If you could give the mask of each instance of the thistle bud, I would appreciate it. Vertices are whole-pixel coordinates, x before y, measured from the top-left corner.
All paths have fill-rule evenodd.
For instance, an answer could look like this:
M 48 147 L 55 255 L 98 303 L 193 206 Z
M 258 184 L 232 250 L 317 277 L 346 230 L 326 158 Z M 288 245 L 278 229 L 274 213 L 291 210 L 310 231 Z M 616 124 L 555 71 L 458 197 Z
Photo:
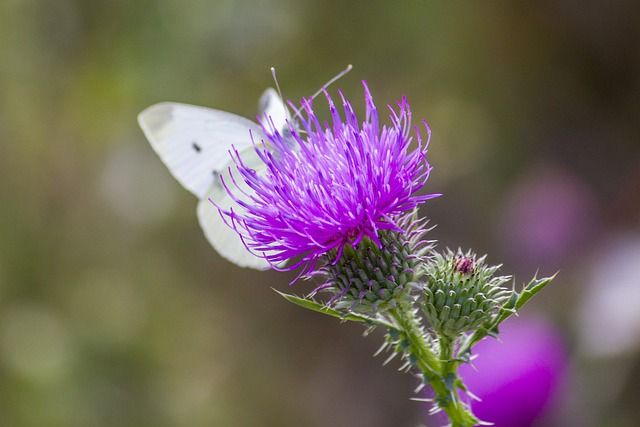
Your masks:
M 494 276 L 500 266 L 485 266 L 485 257 L 477 258 L 475 254 L 469 252 L 465 254 L 460 251 L 455 252 L 449 250 L 444 254 L 436 254 L 427 266 L 425 281 L 421 304 L 422 310 L 432 329 L 438 334 L 453 339 L 465 333 L 472 331 L 482 324 L 492 319 L 509 296 L 512 291 L 501 286 L 511 278 L 507 276 Z
M 328 304 L 339 310 L 347 310 L 364 313 L 371 313 L 395 306 L 402 301 L 407 301 L 412 291 L 421 289 L 417 282 L 423 276 L 424 254 L 432 248 L 422 237 L 424 230 L 420 227 L 424 224 L 411 215 L 400 221 L 403 232 L 387 230 L 378 231 L 379 244 L 366 237 L 355 246 L 345 245 L 340 258 L 332 262 L 328 260 L 321 271 L 326 280 L 325 284 L 321 286 L 322 290 L 333 294 Z

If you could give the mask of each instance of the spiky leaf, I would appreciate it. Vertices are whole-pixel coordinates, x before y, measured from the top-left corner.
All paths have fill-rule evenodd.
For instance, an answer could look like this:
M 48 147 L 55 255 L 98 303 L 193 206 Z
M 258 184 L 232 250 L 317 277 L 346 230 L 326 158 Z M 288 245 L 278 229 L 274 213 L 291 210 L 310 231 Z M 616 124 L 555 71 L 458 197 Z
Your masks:
M 304 298 L 278 291 L 279 290 L 273 290 L 288 301 L 300 307 L 336 318 L 343 321 L 350 321 L 364 323 L 371 325 L 379 325 L 388 328 L 395 329 L 394 325 L 381 318 L 375 318 L 356 313 L 343 313 L 328 307 L 321 303 L 308 298 Z

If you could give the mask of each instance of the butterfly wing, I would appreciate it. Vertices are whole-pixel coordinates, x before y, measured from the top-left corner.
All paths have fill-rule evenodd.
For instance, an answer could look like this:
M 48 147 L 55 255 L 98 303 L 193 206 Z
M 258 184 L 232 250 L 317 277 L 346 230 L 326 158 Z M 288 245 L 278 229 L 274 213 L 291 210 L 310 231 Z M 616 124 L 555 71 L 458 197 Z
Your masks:
M 219 178 L 211 187 L 205 199 L 200 200 L 197 210 L 199 222 L 210 244 L 224 257 L 238 266 L 264 270 L 271 266 L 263 259 L 256 256 L 249 252 L 235 231 L 223 221 L 217 207 L 210 201 L 214 201 L 216 205 L 222 209 L 232 209 L 239 214 L 245 209 L 230 197 Z M 221 172 L 224 182 L 233 192 L 235 198 L 239 198 L 245 202 L 250 202 L 249 196 L 255 192 L 240 178 L 234 166 Z M 251 147 L 240 153 L 244 164 L 253 169 L 259 174 L 266 173 L 266 166 Z M 230 177 L 232 172 L 235 180 Z
M 219 207 L 223 209 L 233 208 L 235 212 L 241 213 L 244 209 L 231 198 L 219 179 L 217 178 L 209 190 L 206 198 L 199 202 L 197 211 L 200 224 L 210 244 L 224 257 L 238 266 L 264 270 L 270 268 L 270 264 L 263 259 L 251 254 L 233 229 L 222 220 L 217 208 L 211 203 L 210 198 Z M 269 88 L 262 95 L 259 101 L 260 120 L 272 123 L 275 129 L 281 132 L 287 129 L 288 112 L 281 98 L 274 89 Z M 254 193 L 235 173 L 235 180 L 231 179 L 229 168 L 225 167 L 220 173 L 226 184 L 234 191 L 234 196 L 248 202 L 249 196 Z M 240 156 L 245 166 L 252 168 L 259 174 L 266 173 L 266 166 L 251 146 L 240 152 Z M 235 167 L 230 163 L 232 174 Z M 236 188 L 236 183 L 240 188 Z
M 259 109 L 262 119 L 267 121 L 267 123 L 272 122 L 275 129 L 281 132 L 287 128 L 287 122 L 290 118 L 288 111 L 282 99 L 276 91 L 272 88 L 267 88 L 261 96 L 259 102 Z
M 190 105 L 175 103 L 160 103 L 145 109 L 138 117 L 139 124 L 153 148 L 177 180 L 188 190 L 200 199 L 197 210 L 199 222 L 208 241 L 220 255 L 240 266 L 263 270 L 269 267 L 267 262 L 251 254 L 245 247 L 236 232 L 224 223 L 218 211 L 208 199 L 212 198 L 220 207 L 238 209 L 220 182 L 219 175 L 226 176 L 226 182 L 230 183 L 228 168 L 232 165 L 229 151 L 233 146 L 240 152 L 243 159 L 258 168 L 264 168 L 253 148 L 251 137 L 258 143 L 265 138 L 262 130 L 256 123 L 231 113 Z
M 219 173 L 226 168 L 230 161 L 229 151 L 233 145 L 240 152 L 252 146 L 251 135 L 258 144 L 265 136 L 257 123 L 231 113 L 197 106 L 175 103 L 160 103 L 149 107 L 139 114 L 138 119 L 140 125 L 151 145 L 176 179 L 188 190 L 200 199 L 204 198 Z

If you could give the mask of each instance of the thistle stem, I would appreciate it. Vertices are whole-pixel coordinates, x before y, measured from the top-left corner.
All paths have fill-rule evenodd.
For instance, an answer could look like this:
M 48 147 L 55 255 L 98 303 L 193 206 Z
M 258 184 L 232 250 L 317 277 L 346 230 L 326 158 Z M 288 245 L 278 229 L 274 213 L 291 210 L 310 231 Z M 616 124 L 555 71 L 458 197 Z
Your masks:
M 429 383 L 434 391 L 436 404 L 440 408 L 446 413 L 451 423 L 450 427 L 473 427 L 478 421 L 465 404 L 461 401 L 457 389 L 461 384 L 456 372 L 457 365 L 453 358 L 453 343 L 445 338 L 440 340 L 440 354 L 437 358 L 426 339 L 417 317 L 412 307 L 401 306 L 391 310 L 389 314 L 397 324 L 402 336 L 403 341 L 410 358 L 423 375 L 425 381 Z

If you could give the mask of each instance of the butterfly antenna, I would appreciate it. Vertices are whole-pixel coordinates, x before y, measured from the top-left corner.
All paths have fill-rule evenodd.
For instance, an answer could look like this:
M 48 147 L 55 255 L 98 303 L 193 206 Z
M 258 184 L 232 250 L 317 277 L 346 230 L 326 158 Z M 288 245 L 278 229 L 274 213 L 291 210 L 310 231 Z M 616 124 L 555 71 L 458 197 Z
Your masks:
M 343 77 L 345 75 L 352 70 L 353 67 L 352 64 L 348 64 L 348 66 L 343 70 L 336 75 L 323 85 L 317 92 L 312 95 L 311 99 L 313 100 L 325 90 L 332 84 L 336 81 Z
M 352 64 L 348 64 L 346 68 L 333 77 L 328 81 L 317 91 L 311 96 L 310 100 L 313 100 L 331 85 L 338 80 L 348 73 L 352 70 L 353 66 Z M 274 82 L 276 86 L 277 91 L 281 99 L 284 99 L 276 76 L 276 71 L 274 67 L 271 67 L 271 71 Z M 292 104 L 290 102 L 288 106 L 294 110 L 294 116 L 302 119 L 302 115 L 299 109 Z M 285 109 L 287 105 L 285 102 Z
M 274 82 L 278 93 L 281 99 L 283 99 L 282 93 L 277 79 L 275 67 L 271 67 L 271 71 Z
M 272 75 L 278 94 L 284 105 L 286 110 L 291 118 L 290 112 L 289 114 L 288 108 L 293 109 L 294 113 L 293 118 L 295 124 L 295 117 L 302 119 L 302 116 L 300 110 L 290 103 L 285 101 L 282 95 L 282 93 L 277 79 L 275 67 L 271 67 L 271 71 Z
M 277 79 L 275 67 L 271 67 L 271 71 L 274 82 L 279 96 L 284 105 L 286 111 L 291 118 L 291 114 L 289 112 L 288 107 L 292 108 L 294 111 L 296 116 L 301 118 L 302 117 L 300 111 L 292 105 L 287 103 L 284 99 Z

